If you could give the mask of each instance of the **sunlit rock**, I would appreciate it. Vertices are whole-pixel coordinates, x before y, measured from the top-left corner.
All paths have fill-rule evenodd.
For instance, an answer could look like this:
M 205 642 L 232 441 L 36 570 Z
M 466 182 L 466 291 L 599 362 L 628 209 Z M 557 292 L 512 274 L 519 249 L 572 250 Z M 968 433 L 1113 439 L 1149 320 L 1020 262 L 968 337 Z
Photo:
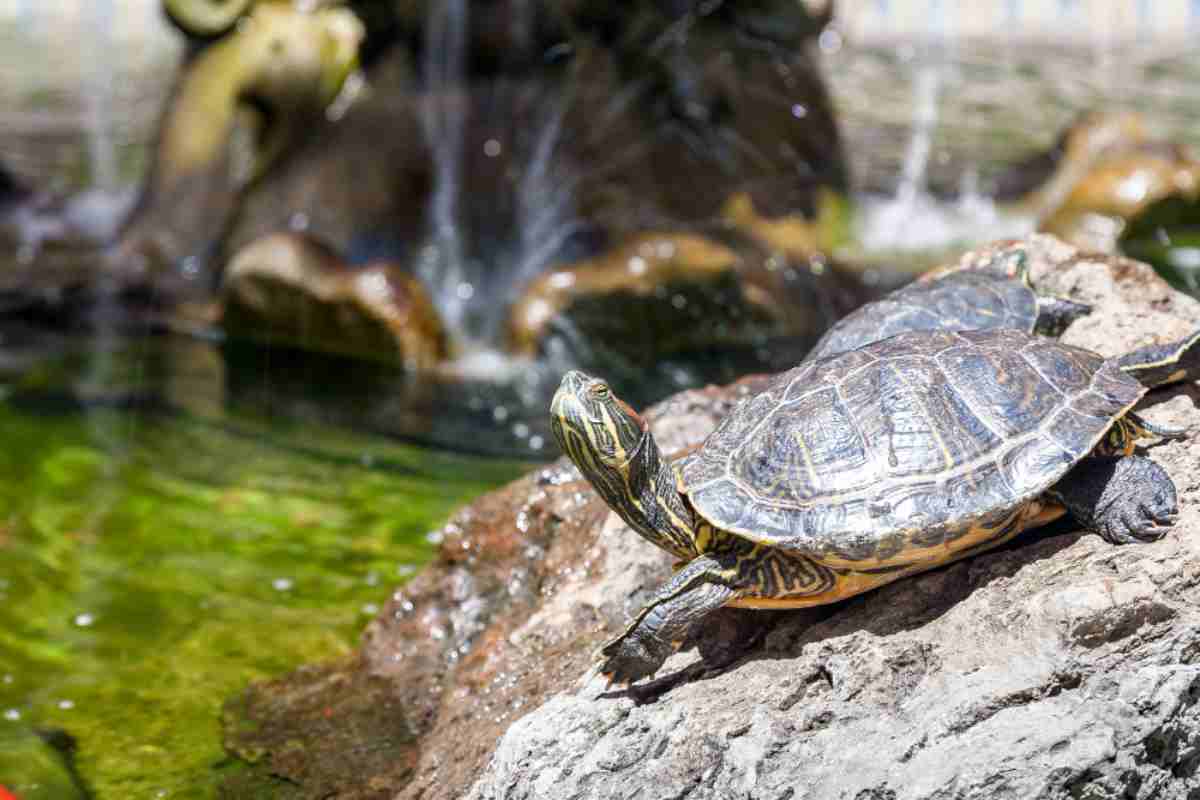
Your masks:
M 749 193 L 740 192 L 727 200 L 722 211 L 723 218 L 774 251 L 799 259 L 807 259 L 832 253 L 847 242 L 851 223 L 849 205 L 845 196 L 824 188 L 816 196 L 816 214 L 810 217 L 796 211 L 772 218 L 759 214 Z
M 331 250 L 313 239 L 298 234 L 273 234 L 243 249 L 229 263 L 222 285 L 223 312 L 220 323 L 229 335 L 272 344 L 400 364 L 411 369 L 428 369 L 445 357 L 447 350 L 445 332 L 429 298 L 420 284 L 391 263 L 378 262 L 359 267 L 348 266 Z
M 1194 203 L 1200 198 L 1200 163 L 1184 147 L 1153 139 L 1140 116 L 1128 113 L 1092 113 L 1066 130 L 1050 153 L 1041 156 L 1042 163 L 1054 165 L 1047 179 L 1021 199 L 1018 204 L 1036 215 L 1039 229 L 1082 247 L 1114 254 L 1129 222 L 1154 205 L 1168 198 L 1182 198 Z
M 1129 222 L 1159 202 L 1172 197 L 1185 199 L 1194 203 L 1200 199 L 1200 164 L 1181 148 L 1163 145 L 1142 147 L 1104 160 L 1074 187 L 1062 206 L 1040 224 L 1039 228 L 1080 246 L 1104 252 L 1115 252 Z

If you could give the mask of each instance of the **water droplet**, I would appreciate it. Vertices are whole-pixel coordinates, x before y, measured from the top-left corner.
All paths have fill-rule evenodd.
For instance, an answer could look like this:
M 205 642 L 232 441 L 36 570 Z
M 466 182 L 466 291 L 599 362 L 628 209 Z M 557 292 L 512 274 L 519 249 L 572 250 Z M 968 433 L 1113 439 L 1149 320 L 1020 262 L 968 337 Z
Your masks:
M 366 79 L 361 70 L 355 70 L 344 81 L 341 89 L 335 98 L 326 108 L 325 114 L 327 119 L 333 122 L 340 120 L 349 110 L 363 91 L 366 85 Z M 315 0 L 301 0 L 302 4 L 316 6 Z
M 379 608 L 377 604 L 373 603 L 368 603 L 363 605 L 361 609 L 363 614 L 370 616 L 374 616 L 378 614 Z
M 74 624 L 79 627 L 89 627 L 95 622 L 95 618 L 93 614 L 89 613 L 82 613 L 75 616 L 73 620 Z
M 537 451 L 542 449 L 544 445 L 544 441 L 543 436 L 537 435 L 530 437 L 529 442 L 528 442 L 530 449 Z
M 276 590 L 282 592 L 291 590 L 294 585 L 293 579 L 283 577 L 272 580 L 272 587 Z
M 495 406 L 492 413 L 493 419 L 497 422 L 503 422 L 509 417 L 509 410 L 504 406 Z
M 818 44 L 822 52 L 828 54 L 836 53 L 841 49 L 843 42 L 843 38 L 839 32 L 832 28 L 827 28 L 818 36 Z
M 672 306 L 678 310 L 684 309 L 687 305 L 687 300 L 682 294 L 676 294 L 672 297 L 671 302 Z
M 513 426 L 512 431 L 514 435 L 519 438 L 525 438 L 529 436 L 530 430 L 528 425 L 524 423 L 518 423 Z
M 11 721 L 17 721 L 21 719 L 21 714 L 19 710 L 15 709 L 6 709 L 3 714 L 4 719 Z
M 426 534 L 425 538 L 428 544 L 439 545 L 444 541 L 445 535 L 443 531 L 439 530 L 434 530 Z
M 183 258 L 181 262 L 181 270 L 184 275 L 191 277 L 199 273 L 200 265 L 198 257 L 194 255 L 190 255 Z
M 629 259 L 628 264 L 629 272 L 634 275 L 641 275 L 645 273 L 647 266 L 645 259 L 640 256 L 635 256 Z
M 563 289 L 568 288 L 574 285 L 576 281 L 576 277 L 574 273 L 567 271 L 560 271 L 552 274 L 549 279 L 549 285 L 554 288 L 559 289 Z
M 791 115 L 797 119 L 802 119 L 807 116 L 807 111 L 806 107 L 800 104 L 794 104 L 791 108 Z
M 458 299 L 465 301 L 470 300 L 473 296 L 475 292 L 474 286 L 468 282 L 462 282 L 457 285 L 455 292 Z
M 488 139 L 483 146 L 484 153 L 487 157 L 492 158 L 499 156 L 503 150 L 501 143 L 495 139 Z
M 288 225 L 291 230 L 299 232 L 308 230 L 310 223 L 310 218 L 305 212 L 295 212 L 290 217 L 288 221 Z
M 67 699 L 63 699 L 57 702 L 57 707 L 62 710 L 69 710 L 74 709 L 75 705 L 74 701 Z

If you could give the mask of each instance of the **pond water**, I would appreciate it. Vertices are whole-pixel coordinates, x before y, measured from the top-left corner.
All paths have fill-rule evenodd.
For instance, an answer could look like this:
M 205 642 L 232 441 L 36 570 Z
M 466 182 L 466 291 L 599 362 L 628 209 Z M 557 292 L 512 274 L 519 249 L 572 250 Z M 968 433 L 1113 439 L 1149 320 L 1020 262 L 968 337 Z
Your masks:
M 217 389 L 186 366 L 206 362 L 206 344 L 169 341 L 112 342 L 104 349 L 85 348 L 0 387 L 0 688 L 0 780 L 29 798 L 40 796 L 27 784 L 47 778 L 39 763 L 5 759 L 4 742 L 31 728 L 66 731 L 77 743 L 75 767 L 97 797 L 206 797 L 224 769 L 218 722 L 222 701 L 252 681 L 347 652 L 379 603 L 430 556 L 426 535 L 459 503 L 520 473 L 522 464 L 435 451 L 306 422 L 227 412 L 201 398 Z M 154 375 L 154 364 L 172 364 L 174 373 Z M 183 391 L 190 409 L 173 404 Z
M 15 342 L 23 332 L 3 329 L 0 357 L 0 783 L 18 789 L 25 800 L 84 790 L 96 797 L 208 797 L 232 765 L 219 746 L 221 703 L 252 681 L 349 652 L 376 607 L 432 554 L 428 534 L 459 504 L 517 475 L 527 464 L 469 453 L 491 450 L 476 433 L 525 423 L 481 404 L 476 426 L 411 436 L 420 424 L 374 425 L 396 415 L 369 402 L 389 392 L 387 381 L 356 384 L 322 405 L 257 354 L 234 375 L 212 344 L 197 340 L 120 338 Z M 988 182 L 1006 165 L 1052 142 L 1061 127 L 1086 108 L 1120 106 L 1142 109 L 1165 136 L 1198 139 L 1200 62 L 1183 52 L 1150 51 L 1116 60 L 1088 51 L 1003 45 L 857 48 L 826 41 L 826 62 L 862 193 L 861 255 L 876 263 L 926 263 L 971 241 L 1027 231 L 1030 221 L 1006 217 L 985 198 Z M 171 51 L 143 61 L 114 85 L 139 91 L 110 95 L 101 112 L 115 159 L 102 171 L 84 154 L 97 146 L 83 92 L 67 75 L 48 87 L 38 51 L 12 31 L 0 31 L 7 75 L 23 69 L 29 79 L 0 88 L 6 107 L 0 126 L 12 164 L 57 186 L 91 186 L 107 174 L 118 192 L 140 173 Z M 437 396 L 425 401 L 422 420 L 436 423 Z

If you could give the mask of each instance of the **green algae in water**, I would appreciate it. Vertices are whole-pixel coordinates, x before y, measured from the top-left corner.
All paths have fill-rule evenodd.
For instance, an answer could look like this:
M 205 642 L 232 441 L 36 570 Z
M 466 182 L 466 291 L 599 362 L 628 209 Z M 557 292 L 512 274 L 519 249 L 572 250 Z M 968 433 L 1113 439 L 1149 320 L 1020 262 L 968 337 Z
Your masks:
M 30 729 L 66 731 L 78 743 L 73 763 L 97 798 L 210 796 L 229 759 L 220 747 L 219 715 L 223 701 L 254 680 L 275 676 L 299 664 L 347 654 L 378 603 L 431 553 L 425 537 L 458 504 L 517 475 L 520 465 L 434 452 L 314 426 L 232 426 L 185 414 L 141 414 L 113 409 L 31 414 L 0 399 L 0 749 L 15 753 L 6 743 L 30 740 Z M 0 783 L 19 790 L 36 775 L 2 774 Z

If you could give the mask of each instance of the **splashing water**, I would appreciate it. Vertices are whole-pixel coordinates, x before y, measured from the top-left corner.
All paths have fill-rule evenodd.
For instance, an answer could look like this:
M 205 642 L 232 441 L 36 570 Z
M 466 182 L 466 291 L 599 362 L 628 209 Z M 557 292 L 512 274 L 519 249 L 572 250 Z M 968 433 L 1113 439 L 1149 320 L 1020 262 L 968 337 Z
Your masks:
M 430 289 L 449 330 L 462 330 L 468 302 L 474 294 L 474 287 L 467 279 L 459 222 L 464 133 L 465 99 L 461 92 L 466 58 L 465 42 L 469 11 L 466 0 L 448 0 L 431 4 L 424 46 L 425 101 L 421 106 L 422 127 L 434 161 L 434 185 L 429 207 L 430 241 L 419 259 L 418 274 Z
M 108 110 L 111 106 L 114 83 L 114 72 L 109 53 L 112 46 L 114 17 L 113 0 L 95 0 L 89 5 L 94 25 L 89 39 L 90 87 L 83 94 L 86 111 L 86 125 L 88 153 L 91 168 L 92 186 L 97 189 L 111 192 L 117 188 L 118 175 Z
M 886 198 L 868 197 L 863 199 L 858 224 L 861 242 L 865 250 L 886 251 L 933 251 L 975 241 L 1026 235 L 1035 228 L 1032 216 L 1002 213 L 993 200 L 979 192 L 977 170 L 969 169 L 963 174 L 957 202 L 947 203 L 934 196 L 928 189 L 928 172 L 939 119 L 939 100 L 945 77 L 946 65 L 922 64 L 916 72 L 914 93 L 915 97 L 912 134 L 905 153 L 895 195 Z

